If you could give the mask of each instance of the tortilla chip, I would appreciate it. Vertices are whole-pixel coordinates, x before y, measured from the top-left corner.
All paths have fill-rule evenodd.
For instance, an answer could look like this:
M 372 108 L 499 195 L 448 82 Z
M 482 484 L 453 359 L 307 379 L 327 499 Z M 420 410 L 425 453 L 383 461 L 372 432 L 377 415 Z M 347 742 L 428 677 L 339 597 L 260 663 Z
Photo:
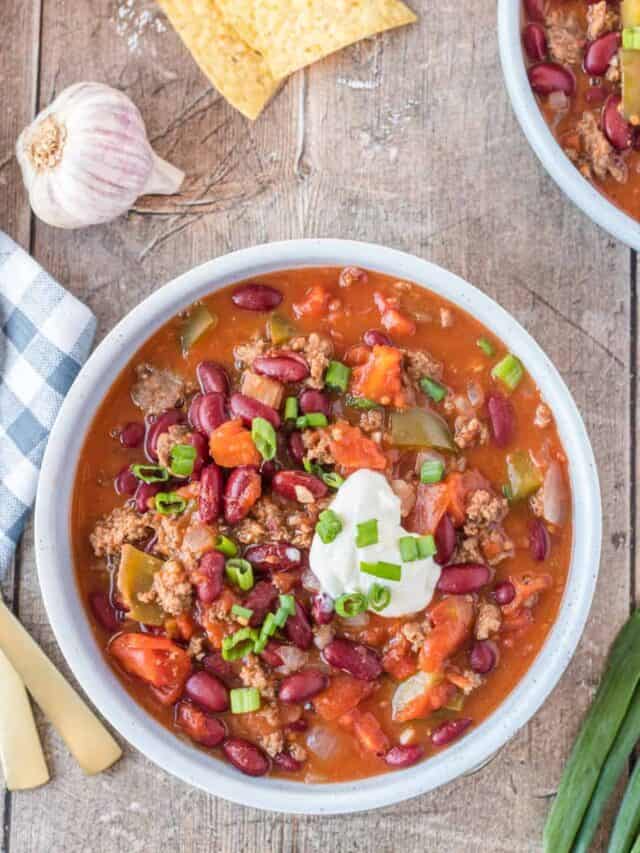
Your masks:
M 218 0 L 222 12 L 249 44 L 263 56 L 273 75 L 281 78 L 346 46 L 385 30 L 417 21 L 413 12 L 399 0 Z
M 195 60 L 214 86 L 233 106 L 250 119 L 255 119 L 276 91 L 280 81 L 273 76 L 262 57 L 249 46 L 227 22 L 221 13 L 218 3 L 214 0 L 157 0 Z

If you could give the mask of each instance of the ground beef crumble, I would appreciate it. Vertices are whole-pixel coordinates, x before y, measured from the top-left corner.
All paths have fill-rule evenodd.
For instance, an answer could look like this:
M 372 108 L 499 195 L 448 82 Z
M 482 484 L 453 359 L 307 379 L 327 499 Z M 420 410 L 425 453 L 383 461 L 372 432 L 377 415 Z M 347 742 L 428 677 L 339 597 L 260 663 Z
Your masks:
M 424 626 L 416 622 L 407 622 L 402 625 L 401 630 L 402 634 L 410 644 L 413 652 L 415 653 L 419 652 L 423 645 L 425 639 Z
M 384 427 L 384 412 L 380 409 L 371 409 L 367 411 L 363 411 L 360 415 L 359 422 L 360 429 L 366 434 L 370 434 L 375 441 L 375 433 L 381 433 Z
M 306 451 L 305 457 L 309 462 L 327 466 L 331 466 L 335 465 L 335 460 L 330 449 L 331 441 L 330 435 L 325 430 L 317 429 L 310 429 L 302 431 L 302 440 Z
M 244 658 L 244 662 L 239 674 L 239 676 L 245 687 L 256 687 L 264 698 L 271 699 L 275 698 L 275 681 L 273 677 L 269 676 L 258 658 L 254 654 L 250 653 Z
M 489 430 L 487 424 L 482 421 L 474 414 L 470 415 L 459 415 L 454 422 L 454 440 L 456 445 L 461 449 L 467 449 L 486 444 L 489 438 Z
M 619 22 L 619 15 L 614 11 L 608 7 L 606 0 L 599 0 L 601 1 L 587 6 L 587 37 L 589 41 L 595 41 L 600 35 L 618 28 Z
M 437 381 L 441 381 L 444 371 L 443 364 L 437 360 L 426 351 L 410 350 L 404 350 L 406 372 L 410 380 L 418 387 L 420 379 L 426 376 Z
M 157 444 L 158 464 L 169 469 L 170 463 L 170 455 L 173 448 L 179 444 L 187 444 L 191 431 L 189 427 L 184 425 L 177 424 L 169 427 L 168 432 L 161 433 L 158 439 Z
M 186 383 L 181 377 L 169 370 L 157 368 L 150 364 L 144 363 L 137 366 L 136 370 L 137 380 L 131 390 L 131 397 L 134 403 L 147 415 L 156 415 L 166 410 L 174 407 L 183 400 L 187 390 Z
M 475 635 L 478 640 L 487 640 L 491 634 L 498 632 L 501 626 L 501 612 L 499 607 L 495 604 L 484 602 L 480 602 L 478 608 L 478 612 L 475 625 Z
M 110 557 L 117 556 L 125 543 L 134 544 L 148 537 L 152 531 L 151 527 L 150 518 L 147 514 L 139 515 L 132 507 L 116 507 L 106 516 L 97 522 L 93 531 L 90 536 L 90 541 L 96 556 L 101 557 Z
M 546 18 L 547 28 L 547 36 L 549 51 L 553 58 L 559 63 L 573 65 L 581 62 L 586 39 L 583 31 L 574 16 L 568 16 L 560 10 L 555 10 Z
M 330 339 L 313 332 L 307 337 L 299 336 L 290 340 L 288 346 L 292 351 L 302 354 L 309 365 L 310 375 L 303 383 L 309 387 L 319 389 L 324 387 L 324 375 L 333 352 L 333 344 Z
M 393 479 L 390 484 L 393 491 L 400 498 L 401 506 L 401 515 L 403 518 L 409 515 L 415 506 L 417 495 L 415 484 L 406 481 L 402 479 Z
M 255 544 L 265 541 L 286 541 L 299 548 L 308 548 L 313 538 L 316 522 L 320 511 L 326 507 L 327 500 L 316 501 L 312 504 L 306 504 L 303 509 L 293 510 L 278 503 L 268 496 L 263 496 L 253 507 L 249 516 L 233 528 L 232 536 L 243 545 Z
M 625 182 L 627 175 L 627 167 L 620 155 L 615 151 L 598 125 L 598 121 L 592 112 L 586 111 L 577 126 L 580 145 L 579 152 L 568 147 L 567 152 L 577 163 L 581 171 L 588 177 L 594 176 L 600 179 L 604 178 L 609 174 L 619 182 Z
M 161 569 L 155 573 L 152 586 L 149 592 L 139 594 L 138 598 L 143 602 L 157 602 L 164 612 L 170 615 L 177 616 L 191 608 L 193 595 L 192 586 L 183 566 L 176 560 L 168 560 L 163 565 Z
M 235 362 L 238 367 L 246 366 L 251 367 L 255 358 L 264 354 L 270 344 L 265 338 L 255 337 L 244 344 L 236 345 L 233 352 Z
M 493 566 L 513 555 L 515 549 L 513 543 L 502 528 L 501 523 L 506 516 L 509 508 L 506 499 L 484 489 L 478 489 L 471 493 L 467 500 L 466 509 L 466 518 L 463 530 L 464 537 L 458 547 L 456 557 L 457 561 L 485 562 Z
M 552 423 L 552 412 L 546 404 L 541 402 L 537 406 L 534 418 L 534 425 L 540 429 L 544 429 Z

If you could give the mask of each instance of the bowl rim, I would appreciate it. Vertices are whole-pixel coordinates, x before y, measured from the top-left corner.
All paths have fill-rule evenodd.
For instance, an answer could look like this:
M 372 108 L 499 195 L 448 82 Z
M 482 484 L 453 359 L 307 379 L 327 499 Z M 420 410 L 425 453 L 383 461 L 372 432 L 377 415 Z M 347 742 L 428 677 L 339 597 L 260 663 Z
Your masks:
M 480 767 L 531 718 L 557 683 L 573 655 L 589 612 L 599 568 L 602 520 L 599 484 L 595 460 L 584 424 L 569 391 L 552 363 L 528 333 L 497 303 L 458 276 L 413 255 L 377 245 L 346 240 L 310 239 L 263 244 L 218 257 L 178 276 L 131 310 L 95 349 L 67 395 L 51 433 L 42 466 L 35 511 L 35 540 L 38 575 L 46 611 L 60 648 L 75 677 L 95 706 L 126 740 L 156 764 L 189 784 L 239 804 L 288 813 L 313 814 L 350 813 L 389 805 L 426 792 Z M 280 779 L 247 777 L 189 745 L 165 729 L 129 696 L 99 653 L 78 595 L 71 555 L 69 521 L 74 476 L 69 476 L 68 460 L 77 456 L 94 413 L 118 373 L 149 336 L 180 310 L 212 290 L 273 271 L 304 267 L 360 265 L 422 285 L 471 313 L 522 359 L 554 414 L 569 462 L 573 502 L 573 546 L 569 578 L 558 616 L 538 656 L 519 683 L 489 718 L 446 750 L 409 769 L 349 782 L 325 784 L 301 784 Z
M 614 237 L 633 249 L 640 250 L 640 223 L 612 203 L 585 178 L 571 162 L 551 132 L 541 112 L 531 88 L 526 70 L 521 39 L 521 0 L 498 0 L 498 37 L 501 65 L 512 107 L 527 139 L 543 166 L 560 188 L 589 218 Z

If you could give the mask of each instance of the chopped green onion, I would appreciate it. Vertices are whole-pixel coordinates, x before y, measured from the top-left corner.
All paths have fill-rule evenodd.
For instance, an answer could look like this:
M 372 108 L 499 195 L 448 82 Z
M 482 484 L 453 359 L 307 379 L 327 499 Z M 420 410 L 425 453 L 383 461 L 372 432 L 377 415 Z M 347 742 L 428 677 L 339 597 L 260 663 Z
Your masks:
M 325 415 L 320 412 L 313 412 L 301 416 L 296 419 L 296 425 L 298 429 L 305 429 L 311 427 L 320 427 L 327 426 L 328 421 Z
M 368 604 L 370 608 L 377 612 L 384 610 L 390 602 L 391 598 L 391 593 L 390 588 L 380 584 L 374 583 L 370 588 L 368 592 Z
M 218 551 L 228 557 L 234 557 L 237 555 L 238 551 L 236 544 L 230 539 L 223 534 L 217 536 L 216 542 L 214 546 L 214 550 Z
M 502 487 L 502 492 L 504 497 L 509 501 L 513 501 L 513 490 L 509 484 L 504 484 Z
M 367 606 L 367 599 L 365 595 L 359 592 L 354 592 L 345 594 L 336 599 L 335 604 L 335 610 L 338 615 L 343 618 L 351 618 L 358 615 L 366 610 Z
M 285 420 L 293 420 L 297 419 L 299 410 L 297 397 L 287 397 L 285 404 L 284 416 Z
M 242 558 L 231 558 L 226 561 L 225 569 L 228 579 L 242 590 L 247 591 L 253 587 L 254 583 L 253 569 L 251 564 L 246 560 Z
M 280 606 L 288 615 L 295 615 L 295 599 L 293 595 L 289 594 L 282 594 L 279 596 Z
M 403 562 L 411 562 L 418 559 L 418 553 L 417 538 L 413 536 L 403 536 L 398 540 L 398 544 L 401 558 Z
M 347 406 L 358 409 L 367 410 L 382 408 L 378 403 L 367 398 L 353 395 L 347 395 L 344 401 Z
M 261 699 L 259 690 L 254 687 L 246 687 L 242 688 L 235 688 L 231 689 L 229 694 L 231 711 L 234 714 L 250 713 L 259 710 L 261 706 Z
M 254 443 L 264 460 L 269 461 L 275 457 L 277 446 L 276 434 L 273 425 L 268 421 L 260 416 L 252 419 L 251 435 Z
M 253 610 L 249 609 L 237 604 L 234 604 L 231 609 L 231 613 L 236 616 L 247 621 L 249 621 L 253 615 Z
M 443 385 L 428 377 L 422 377 L 420 380 L 420 386 L 423 392 L 436 402 L 441 402 L 446 395 L 446 389 Z
M 175 492 L 158 492 L 154 497 L 156 511 L 162 515 L 179 514 L 183 513 L 187 506 L 187 501 Z
M 417 543 L 418 555 L 420 559 L 424 559 L 436 555 L 437 549 L 433 535 L 429 534 L 428 535 L 417 537 Z
M 482 337 L 477 340 L 477 346 L 481 349 L 483 353 L 489 357 L 492 357 L 495 353 L 495 349 L 492 343 L 486 337 Z
M 338 489 L 344 482 L 344 478 L 336 472 L 329 472 L 327 473 L 322 473 L 321 478 L 326 485 L 334 489 Z
M 157 465 L 135 464 L 131 466 L 131 470 L 135 477 L 145 483 L 166 482 L 169 478 L 169 472 L 165 467 Z
M 326 385 L 331 389 L 344 392 L 347 390 L 351 373 L 351 369 L 342 363 L 335 361 L 330 361 L 324 379 Z
M 383 579 L 396 581 L 400 581 L 402 567 L 398 564 L 389 563 L 382 561 L 374 563 L 360 562 L 360 571 Z
M 254 652 L 259 655 L 266 647 L 269 640 L 275 633 L 279 626 L 278 626 L 274 613 L 268 613 L 261 627 L 259 638 L 254 647 Z
M 340 518 L 333 510 L 327 509 L 320 513 L 318 519 L 315 529 L 320 538 L 324 544 L 328 544 L 335 540 L 342 530 L 343 526 Z
M 356 546 L 360 548 L 366 547 L 372 545 L 377 544 L 379 540 L 378 533 L 378 521 L 374 518 L 358 524 L 356 526 Z
M 173 446 L 170 452 L 170 462 L 169 469 L 171 473 L 177 477 L 188 477 L 193 473 L 194 465 L 197 454 L 196 448 L 192 445 L 184 444 L 178 444 Z
M 222 655 L 223 659 L 228 661 L 237 660 L 252 652 L 255 644 L 258 639 L 258 634 L 256 630 L 249 627 L 245 627 L 231 635 L 225 636 L 222 641 Z
M 501 381 L 505 385 L 512 391 L 518 386 L 524 375 L 524 369 L 522 364 L 517 357 L 510 353 L 493 367 L 491 373 L 494 378 Z
M 423 461 L 420 472 L 420 482 L 424 484 L 431 484 L 440 482 L 443 476 L 445 466 L 441 460 L 433 459 Z
M 303 467 L 306 472 L 311 473 L 318 476 L 322 476 L 324 473 L 323 467 L 313 462 L 309 459 L 305 457 L 303 460 Z
M 625 27 L 622 32 L 622 47 L 625 49 L 640 50 L 640 27 Z

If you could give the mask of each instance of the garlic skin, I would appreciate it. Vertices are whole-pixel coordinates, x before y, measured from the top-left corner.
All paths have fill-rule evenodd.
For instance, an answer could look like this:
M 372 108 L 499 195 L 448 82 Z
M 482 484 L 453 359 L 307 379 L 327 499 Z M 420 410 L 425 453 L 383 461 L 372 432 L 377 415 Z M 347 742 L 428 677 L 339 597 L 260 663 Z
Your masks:
M 16 146 L 16 154 L 33 211 L 43 221 L 53 226 L 70 229 L 108 222 L 127 212 L 141 194 L 175 194 L 184 180 L 184 173 L 157 156 L 151 148 L 141 114 L 133 102 L 123 93 L 102 83 L 80 82 L 67 88 L 20 134 Z

